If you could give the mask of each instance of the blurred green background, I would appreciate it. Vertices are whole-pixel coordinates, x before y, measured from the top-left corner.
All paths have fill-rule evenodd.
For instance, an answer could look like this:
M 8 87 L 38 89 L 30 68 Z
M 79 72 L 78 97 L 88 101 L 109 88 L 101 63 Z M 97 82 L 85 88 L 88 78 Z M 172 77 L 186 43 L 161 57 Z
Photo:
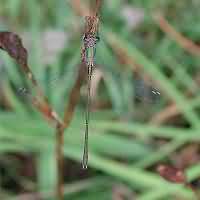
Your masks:
M 199 12 L 200 0 L 156 0 L 152 1 L 138 0 L 110 0 L 103 3 L 101 11 L 100 39 L 97 50 L 96 61 L 97 67 L 92 78 L 92 110 L 90 126 L 89 147 L 89 170 L 82 170 L 80 162 L 83 150 L 84 122 L 84 115 L 86 104 L 86 83 L 82 87 L 80 100 L 72 123 L 65 133 L 65 166 L 64 170 L 65 188 L 65 199 L 82 200 L 135 200 L 154 200 L 195 199 L 194 193 L 185 187 L 167 182 L 157 174 L 156 167 L 163 162 L 186 170 L 188 179 L 197 191 L 200 185 L 200 150 L 199 146 L 200 136 L 200 60 L 199 56 L 190 54 L 188 50 L 183 48 L 175 39 L 162 31 L 154 16 L 158 13 L 165 17 L 175 30 L 194 42 L 196 45 L 200 44 L 200 16 Z M 0 199 L 55 199 L 54 194 L 57 176 L 54 150 L 55 142 L 54 131 L 48 123 L 32 106 L 26 95 L 19 92 L 21 87 L 31 89 L 23 73 L 15 63 L 6 53 L 1 51 L 0 56 Z M 28 49 L 30 67 L 40 83 L 51 104 L 62 116 L 64 107 L 76 78 L 80 59 L 81 42 L 84 23 L 84 17 L 77 14 L 83 14 L 88 5 L 88 1 L 66 0 L 0 0 L 0 31 L 6 30 L 18 33 L 23 39 L 24 46 Z

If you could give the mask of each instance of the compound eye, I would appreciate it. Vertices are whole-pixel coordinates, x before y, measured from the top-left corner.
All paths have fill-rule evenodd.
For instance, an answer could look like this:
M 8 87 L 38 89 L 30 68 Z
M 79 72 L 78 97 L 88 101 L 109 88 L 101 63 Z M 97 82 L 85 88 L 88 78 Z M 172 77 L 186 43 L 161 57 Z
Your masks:
M 86 41 L 87 39 L 87 37 L 84 33 L 83 38 L 83 40 Z
M 96 40 L 97 42 L 101 39 L 100 38 L 99 36 L 96 36 Z

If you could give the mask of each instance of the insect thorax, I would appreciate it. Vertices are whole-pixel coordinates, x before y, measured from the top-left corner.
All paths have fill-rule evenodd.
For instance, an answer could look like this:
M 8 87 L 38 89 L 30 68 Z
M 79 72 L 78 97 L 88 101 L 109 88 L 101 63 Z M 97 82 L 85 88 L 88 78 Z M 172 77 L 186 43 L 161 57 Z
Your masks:
M 100 40 L 99 36 L 98 36 L 94 34 L 86 34 L 88 35 L 85 34 L 83 38 L 85 47 L 88 48 L 94 48 L 99 40 Z

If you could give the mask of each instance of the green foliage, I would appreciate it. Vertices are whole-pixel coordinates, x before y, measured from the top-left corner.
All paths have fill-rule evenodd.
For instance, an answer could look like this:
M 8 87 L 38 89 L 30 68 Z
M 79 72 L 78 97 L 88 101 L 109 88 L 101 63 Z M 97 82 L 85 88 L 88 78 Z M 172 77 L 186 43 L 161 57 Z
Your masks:
M 199 143 L 200 139 L 199 133 L 200 123 L 198 108 L 200 104 L 199 87 L 194 80 L 199 70 L 200 59 L 188 54 L 174 41 L 164 34 L 155 23 L 152 18 L 152 14 L 158 11 L 167 17 L 176 29 L 199 44 L 199 1 L 174 1 L 170 0 L 144 1 L 133 0 L 127 1 L 131 7 L 140 7 L 145 17 L 133 30 L 129 28 L 125 19 L 119 14 L 124 6 L 124 1 L 113 0 L 104 2 L 102 9 L 102 21 L 100 31 L 101 40 L 97 48 L 97 58 L 96 62 L 104 77 L 99 84 L 97 98 L 99 102 L 107 101 L 112 105 L 104 111 L 100 109 L 92 114 L 89 141 L 89 165 L 92 179 L 82 180 L 77 176 L 71 180 L 66 177 L 66 199 L 106 199 L 112 199 L 113 186 L 123 184 L 137 195 L 137 200 L 165 200 L 175 199 L 175 196 L 187 199 L 194 199 L 194 195 L 189 189 L 166 182 L 154 171 L 155 167 L 161 162 L 172 161 L 171 155 L 190 143 Z M 41 84 L 51 103 L 61 115 L 77 74 L 77 66 L 80 60 L 80 50 L 81 34 L 76 30 L 84 20 L 76 16 L 68 1 L 64 0 L 56 1 L 50 0 L 36 1 L 8 0 L 1 3 L 0 14 L 5 19 L 0 26 L 2 30 L 6 29 L 22 33 L 27 32 L 29 36 L 29 63 L 35 75 Z M 55 141 L 53 129 L 32 107 L 25 97 L 19 93 L 19 88 L 24 86 L 32 90 L 17 65 L 5 54 L 1 52 L 0 59 L 4 61 L 5 75 L 0 77 L 0 85 L 2 92 L 5 96 L 9 109 L 1 109 L 0 116 L 0 157 L 9 153 L 16 153 L 26 155 L 30 153 L 35 158 L 37 178 L 31 181 L 27 176 L 25 182 L 31 182 L 31 191 L 41 192 L 43 196 L 49 199 L 49 194 L 54 191 L 57 176 L 56 171 L 54 150 L 55 146 Z M 76 111 L 73 122 L 65 134 L 65 144 L 64 149 L 66 161 L 70 164 L 74 162 L 80 163 L 83 149 L 84 118 L 85 102 L 84 85 L 82 95 Z M 112 44 L 126 50 L 130 58 L 141 67 L 139 71 L 141 78 L 144 74 L 152 79 L 153 85 L 161 94 L 158 101 L 154 103 L 137 101 L 135 83 L 136 77 L 133 72 L 133 64 L 120 64 Z M 42 33 L 51 29 L 65 32 L 68 39 L 63 50 L 57 54 L 52 64 L 45 64 L 41 38 Z M 178 116 L 170 119 L 167 124 L 156 125 L 151 123 L 152 118 L 158 113 L 164 110 L 172 102 L 176 103 L 182 117 Z M 200 165 L 198 163 L 187 168 L 187 174 L 190 181 L 196 180 L 200 175 Z M 188 90 L 192 91 L 193 96 L 189 99 L 186 95 Z M 80 174 L 87 173 L 78 164 Z M 11 195 L 6 191 L 11 199 L 15 199 L 16 193 Z M 23 185 L 25 181 L 19 178 L 18 182 Z M 0 173 L 0 182 L 3 177 Z

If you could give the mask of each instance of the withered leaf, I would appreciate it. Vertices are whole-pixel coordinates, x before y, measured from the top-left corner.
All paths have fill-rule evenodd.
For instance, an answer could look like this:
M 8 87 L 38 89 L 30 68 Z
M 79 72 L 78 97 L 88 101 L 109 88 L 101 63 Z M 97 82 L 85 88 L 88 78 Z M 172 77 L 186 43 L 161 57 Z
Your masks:
M 166 165 L 159 165 L 157 169 L 157 170 L 161 177 L 162 177 L 166 180 L 170 182 L 175 183 L 183 184 L 187 182 L 185 174 L 183 170 L 176 168 L 172 166 Z
M 27 51 L 24 47 L 22 43 L 22 41 L 20 37 L 16 34 L 11 32 L 0 32 L 0 49 L 1 49 L 7 52 L 12 58 L 16 60 L 17 63 L 27 71 L 27 62 L 28 56 Z

